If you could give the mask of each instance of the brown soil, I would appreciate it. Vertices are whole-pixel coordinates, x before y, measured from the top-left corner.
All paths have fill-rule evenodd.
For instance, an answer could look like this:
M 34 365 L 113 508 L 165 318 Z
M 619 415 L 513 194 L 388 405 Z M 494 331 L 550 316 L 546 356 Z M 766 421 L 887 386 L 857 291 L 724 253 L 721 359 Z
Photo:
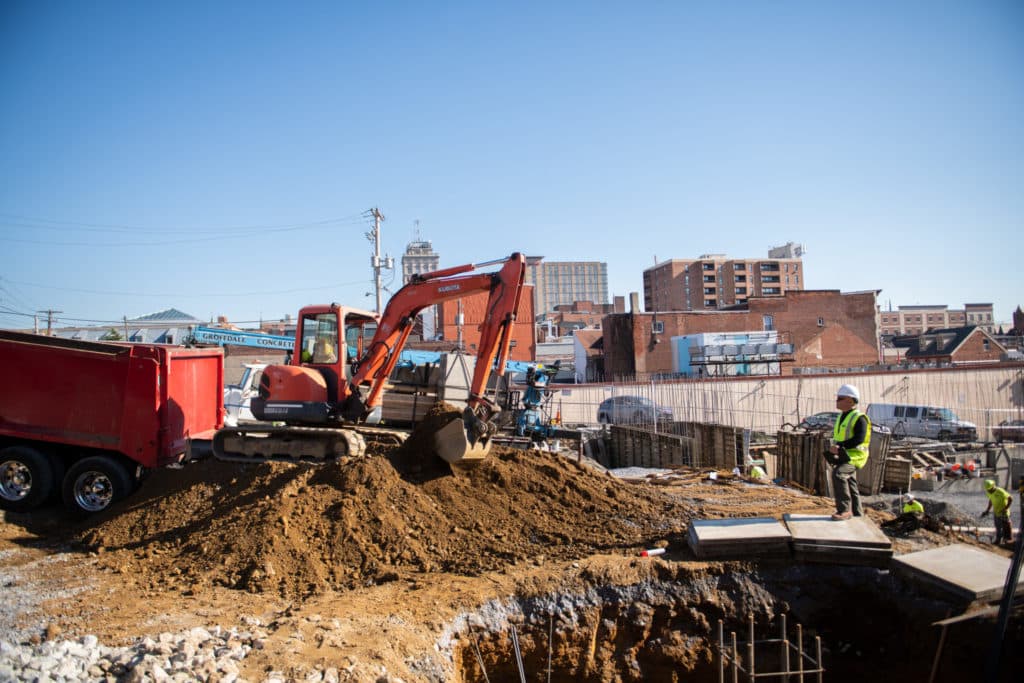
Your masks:
M 51 566 L 37 581 L 80 586 L 82 591 L 44 606 L 43 614 L 25 616 L 66 636 L 97 635 L 108 645 L 123 644 L 140 635 L 256 619 L 273 632 L 265 647 L 244 660 L 243 676 L 259 681 L 272 669 L 300 678 L 313 667 L 331 665 L 357 672 L 372 662 L 410 681 L 419 679 L 407 666 L 414 653 L 431 651 L 446 622 L 495 598 L 584 588 L 596 581 L 628 583 L 644 579 L 662 563 L 692 562 L 688 571 L 699 573 L 712 566 L 694 561 L 685 544 L 687 524 L 694 517 L 780 516 L 786 512 L 829 511 L 830 501 L 784 487 L 741 484 L 723 473 L 715 483 L 695 471 L 682 471 L 669 478 L 627 482 L 560 455 L 495 447 L 487 460 L 472 468 L 453 469 L 431 456 L 424 435 L 415 433 L 405 445 L 364 459 L 322 466 L 266 464 L 242 466 L 210 460 L 155 472 L 132 497 L 106 513 L 76 525 L 55 509 L 30 515 L 7 515 L 0 529 L 0 550 L 22 548 L 18 562 L 31 562 L 69 546 L 75 551 L 68 562 Z M 667 546 L 669 553 L 655 560 L 638 559 L 640 549 Z

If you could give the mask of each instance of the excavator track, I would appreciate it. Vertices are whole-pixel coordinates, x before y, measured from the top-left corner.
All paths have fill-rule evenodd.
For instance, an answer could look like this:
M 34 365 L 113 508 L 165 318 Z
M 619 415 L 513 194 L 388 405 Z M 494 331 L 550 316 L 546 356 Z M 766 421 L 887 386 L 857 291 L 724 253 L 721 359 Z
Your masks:
M 214 457 L 226 461 L 256 463 L 269 461 L 322 463 L 365 456 L 366 442 L 361 429 L 282 426 L 245 425 L 237 427 L 226 427 L 217 432 L 212 443 Z

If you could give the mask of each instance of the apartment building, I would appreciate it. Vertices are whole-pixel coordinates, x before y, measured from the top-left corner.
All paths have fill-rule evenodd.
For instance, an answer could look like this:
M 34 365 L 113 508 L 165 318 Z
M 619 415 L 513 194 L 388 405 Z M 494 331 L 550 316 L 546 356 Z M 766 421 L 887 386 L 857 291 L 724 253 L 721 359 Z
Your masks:
M 607 263 L 591 261 L 558 261 L 544 262 L 542 256 L 527 256 L 525 283 L 534 286 L 536 314 L 540 316 L 554 311 L 558 305 L 569 305 L 579 301 L 586 301 L 598 304 L 607 304 L 609 295 Z
M 695 259 L 673 259 L 659 263 L 643 272 L 645 311 L 698 311 L 717 310 L 744 303 L 753 297 L 783 297 L 787 291 L 803 290 L 805 282 L 799 250 L 792 250 L 793 257 L 732 259 L 723 254 L 704 254 Z
M 928 305 L 898 306 L 896 310 L 879 311 L 879 321 L 880 333 L 884 336 L 919 335 L 931 330 L 972 326 L 980 327 L 990 334 L 996 333 L 992 303 L 968 303 L 961 309 L 950 309 L 945 305 Z

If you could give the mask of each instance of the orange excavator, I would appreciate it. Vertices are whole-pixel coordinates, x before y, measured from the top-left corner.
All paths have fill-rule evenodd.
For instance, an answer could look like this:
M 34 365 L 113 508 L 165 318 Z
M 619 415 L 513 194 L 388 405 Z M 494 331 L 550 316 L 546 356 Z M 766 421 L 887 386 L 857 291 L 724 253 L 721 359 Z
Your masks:
M 299 313 L 295 345 L 289 364 L 265 367 L 257 395 L 250 404 L 255 419 L 270 424 L 249 424 L 223 428 L 216 433 L 212 445 L 216 458 L 247 462 L 271 460 L 296 461 L 323 461 L 364 455 L 367 441 L 401 443 L 407 433 L 380 426 L 383 391 L 414 325 L 417 313 L 431 305 L 480 292 L 489 293 L 467 405 L 461 416 L 439 429 L 434 438 L 437 455 L 450 464 L 471 463 L 486 457 L 497 429 L 492 420 L 500 408 L 484 395 L 491 372 L 504 373 L 525 276 L 525 258 L 518 252 L 505 259 L 464 265 L 416 275 L 390 299 L 382 315 L 334 304 L 303 307 Z M 499 263 L 503 264 L 498 272 L 466 274 Z

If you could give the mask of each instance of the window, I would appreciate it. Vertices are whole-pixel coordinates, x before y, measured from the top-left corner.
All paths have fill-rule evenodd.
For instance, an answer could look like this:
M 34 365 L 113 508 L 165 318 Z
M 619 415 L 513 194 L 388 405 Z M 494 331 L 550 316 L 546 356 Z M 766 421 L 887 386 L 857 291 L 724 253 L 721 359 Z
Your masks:
M 703 277 L 703 281 L 707 283 L 711 283 L 715 282 L 715 277 L 712 275 L 706 275 Z
M 704 302 L 704 306 L 707 307 L 716 307 L 716 300 L 712 299 L 706 299 Z
M 715 288 L 704 288 L 704 294 L 707 295 L 714 295 L 716 291 Z
M 746 287 L 737 287 L 736 289 L 736 293 L 738 294 L 742 294 L 746 295 L 747 291 Z
M 904 406 L 896 406 L 894 409 L 894 417 L 901 418 L 905 416 L 905 410 Z
M 767 295 L 780 294 L 780 287 L 763 287 L 763 294 Z
M 918 407 L 914 406 L 906 406 L 905 416 L 908 418 L 917 418 L 919 411 Z
M 664 334 L 664 325 L 663 321 L 652 321 L 652 334 Z
M 734 281 L 738 283 L 741 282 L 746 282 L 746 278 L 745 275 L 738 275 L 734 276 Z
M 817 324 L 820 328 L 825 326 L 825 322 L 824 318 L 820 317 L 817 320 Z
M 769 331 L 774 330 L 774 321 L 773 316 L 769 315 L 763 315 L 763 326 L 765 331 Z
M 988 339 L 984 339 L 982 344 L 983 346 L 983 350 L 986 351 L 990 351 L 990 343 Z

